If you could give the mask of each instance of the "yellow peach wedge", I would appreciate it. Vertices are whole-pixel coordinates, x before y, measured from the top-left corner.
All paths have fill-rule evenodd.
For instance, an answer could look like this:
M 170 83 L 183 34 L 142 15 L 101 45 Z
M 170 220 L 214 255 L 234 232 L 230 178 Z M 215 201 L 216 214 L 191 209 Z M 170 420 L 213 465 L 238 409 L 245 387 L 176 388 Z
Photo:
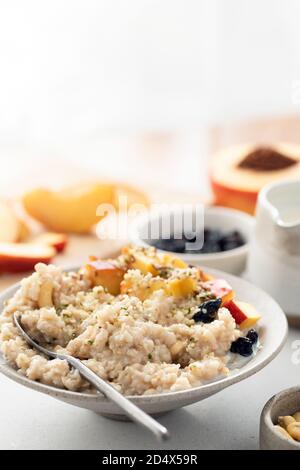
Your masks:
M 84 273 L 85 273 L 90 280 L 93 286 L 103 286 L 110 294 L 115 295 L 120 294 L 120 288 L 125 272 L 120 268 L 119 268 L 112 263 L 108 261 L 94 260 L 96 261 L 91 260 L 90 262 L 86 264 L 82 271 Z
M 24 195 L 23 200 L 24 207 L 28 214 L 41 223 L 50 230 L 58 232 L 69 232 L 79 234 L 88 233 L 91 229 L 101 218 L 96 214 L 98 206 L 103 203 L 112 204 L 114 199 L 114 189 L 113 185 L 104 183 L 86 184 L 56 192 L 41 188 L 33 190 Z

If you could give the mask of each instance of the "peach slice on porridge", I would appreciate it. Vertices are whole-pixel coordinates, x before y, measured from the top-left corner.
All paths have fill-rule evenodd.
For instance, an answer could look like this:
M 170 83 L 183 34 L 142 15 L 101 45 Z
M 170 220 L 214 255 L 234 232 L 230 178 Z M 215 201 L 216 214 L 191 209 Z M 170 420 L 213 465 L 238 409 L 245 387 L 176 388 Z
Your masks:
M 92 284 L 92 286 L 102 286 L 107 289 L 108 292 L 113 295 L 117 295 L 120 293 L 120 289 L 121 283 L 124 277 L 125 271 L 122 269 L 114 265 L 112 262 L 99 260 L 90 260 L 84 267 L 82 271 L 86 273 Z
M 222 298 L 222 306 L 224 306 L 229 302 L 235 297 L 235 294 L 232 288 L 227 281 L 226 281 L 222 279 L 213 279 L 203 283 L 203 287 L 208 289 L 211 292 L 218 298 Z

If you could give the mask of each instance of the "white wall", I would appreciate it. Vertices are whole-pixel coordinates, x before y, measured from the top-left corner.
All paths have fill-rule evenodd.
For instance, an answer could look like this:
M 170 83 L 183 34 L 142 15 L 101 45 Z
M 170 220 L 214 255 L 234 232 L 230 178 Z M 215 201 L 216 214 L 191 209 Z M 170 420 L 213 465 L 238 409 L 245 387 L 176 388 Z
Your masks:
M 96 131 L 103 128 L 186 125 L 197 125 L 200 121 L 291 107 L 292 61 L 298 59 L 299 45 L 293 36 L 298 28 L 300 5 L 294 0 L 69 0 L 0 0 L 0 137 L 9 139 L 13 137 L 41 139 Z
M 62 150 L 79 163 L 95 166 L 96 140 L 107 130 L 123 131 L 136 129 L 197 128 L 205 123 L 273 112 L 298 111 L 297 86 L 300 90 L 300 43 L 299 39 L 300 2 L 296 0 L 28 0 L 0 0 L 0 156 L 13 171 L 17 160 L 27 158 L 33 152 L 41 159 L 54 148 L 60 160 Z M 82 149 L 92 147 L 93 151 L 82 154 Z

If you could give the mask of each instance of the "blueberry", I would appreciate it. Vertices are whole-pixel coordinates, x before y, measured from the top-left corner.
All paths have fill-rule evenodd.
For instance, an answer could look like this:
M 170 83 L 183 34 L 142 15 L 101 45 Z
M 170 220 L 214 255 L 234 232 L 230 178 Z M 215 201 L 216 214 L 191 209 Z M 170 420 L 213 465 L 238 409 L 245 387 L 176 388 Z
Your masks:
M 192 243 L 199 239 L 199 234 L 190 232 L 188 233 L 182 233 L 182 239 L 176 239 L 173 233 L 169 239 L 157 239 L 152 241 L 151 244 L 160 250 L 176 252 L 177 253 L 216 253 L 231 250 L 239 247 L 246 243 L 242 235 L 236 230 L 227 233 L 223 233 L 219 230 L 206 228 L 204 231 L 204 237 L 203 246 L 200 250 L 186 249 L 186 243 Z
M 186 243 L 184 239 L 174 239 L 174 237 L 169 238 L 171 239 L 157 239 L 153 240 L 151 244 L 158 249 L 166 251 L 170 251 L 180 253 L 184 253 L 185 251 L 185 245 Z
M 210 240 L 206 240 L 203 245 L 203 246 L 201 250 L 202 253 L 215 253 L 220 252 L 220 247 L 218 243 L 214 241 Z
M 183 253 L 185 252 L 186 242 L 184 239 L 174 239 L 174 238 L 170 240 L 170 242 L 168 250 L 171 251 L 178 253 Z
M 252 355 L 253 351 L 252 347 L 252 343 L 250 339 L 246 337 L 241 337 L 236 340 L 236 341 L 232 343 L 230 350 L 232 353 L 236 353 L 242 356 L 247 357 L 251 355 Z
M 209 300 L 200 305 L 199 310 L 194 314 L 193 318 L 195 322 L 198 322 L 209 323 L 215 320 L 218 310 L 222 304 L 222 300 L 220 299 L 212 299 L 214 300 Z
M 204 232 L 204 239 L 207 240 L 215 242 L 217 242 L 217 244 L 222 237 L 222 232 L 216 229 L 206 229 Z
M 245 244 L 244 238 L 242 236 L 238 231 L 232 231 L 223 236 L 220 240 L 220 245 L 222 249 L 222 251 L 226 251 L 237 248 Z
M 250 330 L 249 330 L 246 336 L 251 342 L 253 345 L 257 343 L 258 339 L 258 332 L 257 334 L 256 330 L 252 329 Z
M 239 247 L 241 245 L 236 244 L 236 242 L 224 242 L 226 243 L 222 243 L 221 248 L 222 246 L 222 250 L 220 251 L 227 251 L 235 249 Z
M 156 239 L 151 242 L 151 245 L 157 248 L 157 249 L 164 250 L 168 250 L 169 244 L 169 240 Z

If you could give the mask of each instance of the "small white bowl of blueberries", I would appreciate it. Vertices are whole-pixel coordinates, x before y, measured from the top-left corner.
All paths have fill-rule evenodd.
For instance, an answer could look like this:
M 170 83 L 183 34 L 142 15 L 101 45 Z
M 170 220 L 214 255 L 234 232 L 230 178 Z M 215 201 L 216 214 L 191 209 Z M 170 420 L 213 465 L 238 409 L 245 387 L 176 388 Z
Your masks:
M 192 210 L 190 210 L 191 220 L 192 227 L 186 227 L 186 222 L 179 224 L 181 229 L 174 229 L 176 223 L 182 216 L 182 211 L 171 208 L 162 212 L 154 213 L 150 212 L 137 217 L 131 227 L 130 234 L 130 241 L 137 245 L 147 247 L 152 246 L 163 252 L 168 252 L 179 255 L 187 264 L 205 266 L 238 275 L 245 271 L 249 246 L 249 242 L 254 226 L 254 218 L 244 212 L 217 206 L 206 206 L 204 210 L 201 226 L 195 227 Z M 156 228 L 167 227 L 171 219 L 171 226 L 167 234 Z M 192 244 L 198 240 L 202 241 L 199 246 Z

